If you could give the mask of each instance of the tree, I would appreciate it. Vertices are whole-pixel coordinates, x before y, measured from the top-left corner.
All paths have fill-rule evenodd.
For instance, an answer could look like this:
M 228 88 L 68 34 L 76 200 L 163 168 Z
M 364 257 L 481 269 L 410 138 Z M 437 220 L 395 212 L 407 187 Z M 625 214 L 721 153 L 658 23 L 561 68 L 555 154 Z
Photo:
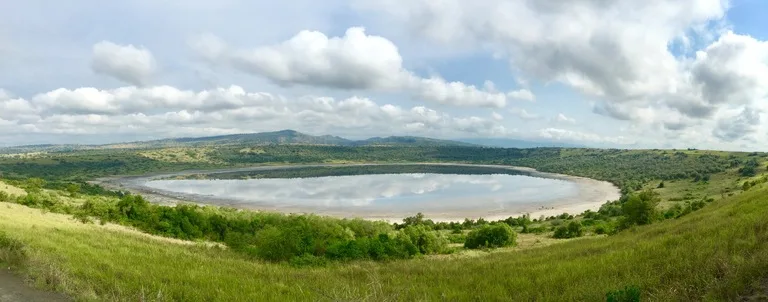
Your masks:
M 571 221 L 568 226 L 568 231 L 571 238 L 579 237 L 583 236 L 584 232 L 584 229 L 581 223 L 577 221 Z
M 81 188 L 80 184 L 75 183 L 71 183 L 67 185 L 66 190 L 70 195 L 72 197 L 74 197 L 80 192 Z
M 26 182 L 26 186 L 25 190 L 29 193 L 33 193 L 40 192 L 45 184 L 45 180 L 44 180 L 40 178 L 28 178 Z
M 511 246 L 516 244 L 516 239 L 517 235 L 508 224 L 501 223 L 494 224 L 482 225 L 480 228 L 472 231 L 468 233 L 464 246 L 470 249 L 475 249 L 484 247 L 491 248 Z
M 622 211 L 624 214 L 623 226 L 626 227 L 633 225 L 643 225 L 652 223 L 656 219 L 657 215 L 656 207 L 660 201 L 660 199 L 657 193 L 650 190 L 646 190 L 637 194 L 630 195 L 627 200 L 622 206 Z
M 743 177 L 744 176 L 748 177 L 755 176 L 757 173 L 757 168 L 760 164 L 753 158 L 752 158 L 744 164 L 744 165 L 739 171 Z
M 439 234 L 423 225 L 418 226 L 409 226 L 403 229 L 403 231 L 410 239 L 413 244 L 415 244 L 421 254 L 433 254 L 438 253 L 444 250 L 448 243 L 444 237 L 437 235 Z
M 572 221 L 566 226 L 564 225 L 557 228 L 552 237 L 562 239 L 569 238 L 574 238 L 583 236 L 584 232 L 584 229 L 581 223 L 577 221 Z

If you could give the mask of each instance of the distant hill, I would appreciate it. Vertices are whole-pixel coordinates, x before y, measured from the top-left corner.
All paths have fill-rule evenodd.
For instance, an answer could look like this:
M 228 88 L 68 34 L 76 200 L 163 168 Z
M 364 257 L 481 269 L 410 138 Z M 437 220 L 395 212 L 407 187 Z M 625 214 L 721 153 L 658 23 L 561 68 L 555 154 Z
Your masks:
M 460 139 L 459 141 L 478 145 L 490 147 L 513 148 L 528 148 L 549 147 L 572 148 L 585 148 L 585 145 L 574 144 L 565 142 L 549 141 L 518 140 L 516 139 L 488 138 L 470 138 L 468 139 Z
M 361 140 L 351 140 L 336 136 L 327 135 L 315 136 L 292 130 L 280 130 L 282 131 L 198 137 L 176 138 L 98 145 L 34 145 L 0 148 L 0 154 L 17 153 L 73 151 L 77 150 L 142 148 L 184 147 L 218 145 L 322 145 L 345 146 L 479 146 L 471 143 L 422 137 L 404 136 L 377 137 Z
M 336 136 L 325 135 L 321 136 L 315 136 L 302 133 L 292 130 L 280 130 L 282 131 L 242 134 L 238 134 L 189 138 L 178 138 L 132 143 L 135 144 L 143 144 L 153 146 L 188 145 L 231 145 L 244 144 L 263 145 L 286 144 L 315 145 L 351 145 L 354 141 L 349 140 Z
M 445 140 L 421 137 L 407 136 L 392 136 L 384 138 L 376 137 L 354 142 L 354 145 L 364 145 L 369 146 L 380 145 L 401 146 L 405 145 L 418 146 L 474 146 L 476 147 L 480 145 L 469 143 L 449 140 Z
M 62 152 L 79 150 L 96 149 L 100 147 L 96 146 L 85 145 L 65 144 L 61 145 L 47 144 L 40 145 L 32 145 L 20 146 L 6 147 L 0 148 L 0 154 L 21 154 L 25 153 L 46 152 Z

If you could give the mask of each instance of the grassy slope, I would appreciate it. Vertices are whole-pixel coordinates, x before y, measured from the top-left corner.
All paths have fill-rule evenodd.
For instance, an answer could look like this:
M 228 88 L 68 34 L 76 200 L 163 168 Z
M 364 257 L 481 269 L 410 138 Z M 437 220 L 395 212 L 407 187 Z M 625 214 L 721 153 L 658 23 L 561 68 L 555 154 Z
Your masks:
M 501 299 L 562 301 L 567 300 L 602 300 L 606 292 L 632 285 L 642 288 L 644 297 L 656 300 L 731 300 L 749 289 L 752 284 L 766 277 L 768 265 L 768 190 L 762 185 L 742 194 L 714 202 L 703 209 L 681 218 L 627 231 L 615 236 L 577 240 L 563 243 L 551 248 L 491 253 L 481 257 L 432 258 L 386 263 L 363 262 L 319 268 L 294 268 L 280 264 L 267 264 L 245 259 L 227 250 L 158 239 L 112 226 L 82 225 L 63 215 L 46 213 L 12 204 L 0 204 L 0 230 L 25 243 L 29 256 L 26 273 L 36 278 L 38 284 L 55 288 L 80 298 L 97 297 L 108 300 L 218 300 L 222 301 L 350 299 L 379 301 L 388 300 L 491 300 Z

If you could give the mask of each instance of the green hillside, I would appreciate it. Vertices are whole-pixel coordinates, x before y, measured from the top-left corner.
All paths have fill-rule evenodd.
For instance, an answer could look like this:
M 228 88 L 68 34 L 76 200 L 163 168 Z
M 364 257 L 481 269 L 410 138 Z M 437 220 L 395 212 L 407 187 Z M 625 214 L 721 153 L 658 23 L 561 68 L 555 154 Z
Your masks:
M 638 290 L 644 300 L 685 301 L 711 300 L 730 301 L 749 296 L 759 296 L 768 274 L 768 190 L 762 187 L 738 196 L 722 200 L 688 216 L 628 230 L 617 235 L 566 241 L 549 247 L 478 254 L 474 256 L 432 257 L 381 263 L 366 261 L 315 268 L 300 268 L 251 260 L 229 250 L 199 243 L 188 243 L 149 236 L 114 225 L 82 224 L 65 215 L 48 213 L 15 205 L 0 205 L 0 261 L 11 262 L 24 274 L 30 276 L 38 286 L 65 292 L 77 298 L 106 300 L 193 301 L 296 300 L 315 301 L 482 300 L 593 301 L 604 300 L 607 293 L 627 288 L 631 291 Z
M 682 301 L 731 301 L 749 297 L 757 299 L 766 292 L 768 266 L 768 176 L 766 154 L 691 150 L 621 150 L 545 148 L 533 149 L 478 148 L 455 146 L 414 147 L 273 145 L 269 146 L 218 145 L 201 148 L 150 149 L 154 156 L 147 157 L 147 150 L 86 150 L 0 158 L 0 234 L 0 261 L 42 288 L 60 291 L 80 300 L 207 301 L 295 300 L 314 301 L 490 300 L 551 301 L 635 301 L 638 296 L 643 300 Z M 583 176 L 612 182 L 622 188 L 623 198 L 605 203 L 599 210 L 545 217 L 512 217 L 498 221 L 470 220 L 454 223 L 434 222 L 417 214 L 397 224 L 186 205 L 168 207 L 149 203 L 136 196 L 106 189 L 83 181 L 105 176 L 217 168 L 330 162 L 377 163 L 449 162 L 525 166 L 543 171 Z M 376 167 L 347 165 L 343 167 L 282 171 L 288 177 L 329 173 L 357 174 L 378 171 Z M 390 169 L 414 172 L 414 165 L 391 165 Z M 171 160 L 172 156 L 185 156 L 185 161 Z

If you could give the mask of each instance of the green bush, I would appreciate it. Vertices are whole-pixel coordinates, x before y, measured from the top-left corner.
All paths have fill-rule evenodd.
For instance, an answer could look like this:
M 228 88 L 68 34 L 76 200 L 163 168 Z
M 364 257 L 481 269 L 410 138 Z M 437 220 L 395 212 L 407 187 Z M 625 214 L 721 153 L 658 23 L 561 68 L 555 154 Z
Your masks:
M 643 225 L 651 223 L 657 219 L 656 207 L 660 201 L 660 199 L 657 193 L 650 190 L 646 190 L 637 194 L 631 194 L 623 204 L 621 210 L 624 214 L 624 219 L 621 227 L 625 228 L 634 225 Z
M 448 243 L 447 239 L 436 232 L 423 225 L 419 225 L 415 226 L 407 226 L 402 231 L 409 237 L 411 241 L 418 249 L 420 254 L 433 254 L 441 252 L 445 249 Z
M 566 226 L 561 226 L 556 229 L 553 235 L 554 238 L 564 239 L 567 238 L 573 238 L 580 237 L 584 235 L 584 228 L 580 222 L 576 221 L 572 221 Z
M 602 223 L 594 226 L 594 233 L 599 235 L 606 234 L 610 233 L 610 229 L 606 224 Z
M 508 224 L 497 223 L 499 224 L 484 225 L 478 229 L 472 231 L 467 235 L 467 239 L 464 245 L 465 248 L 473 249 L 482 248 L 491 248 L 511 246 L 515 245 L 517 235 Z
M 467 237 L 465 234 L 461 233 L 451 233 L 446 236 L 449 243 L 463 243 L 465 242 Z

